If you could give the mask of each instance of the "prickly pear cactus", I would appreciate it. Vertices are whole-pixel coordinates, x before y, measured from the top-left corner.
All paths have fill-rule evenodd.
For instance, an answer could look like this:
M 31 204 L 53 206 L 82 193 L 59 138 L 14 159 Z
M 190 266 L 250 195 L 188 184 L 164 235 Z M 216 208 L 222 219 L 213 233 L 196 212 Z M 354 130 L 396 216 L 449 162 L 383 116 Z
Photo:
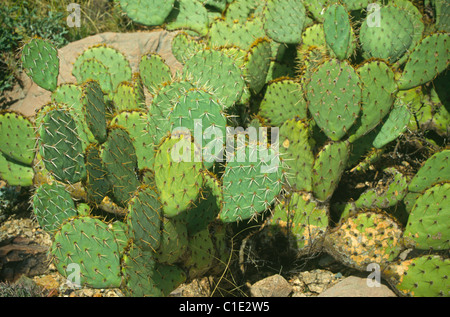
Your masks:
M 126 296 L 167 296 L 181 283 L 208 275 L 222 275 L 231 268 L 237 234 L 258 227 L 251 239 L 261 238 L 266 258 L 281 252 L 285 245 L 267 250 L 274 235 L 281 235 L 296 260 L 327 252 L 343 265 L 362 271 L 371 263 L 381 265 L 383 277 L 400 296 L 450 296 L 447 280 L 449 240 L 448 212 L 449 172 L 448 128 L 449 124 L 447 83 L 449 59 L 448 6 L 444 1 L 427 1 L 419 8 L 416 1 L 318 1 L 306 0 L 162 1 L 120 0 L 118 8 L 134 22 L 148 26 L 161 26 L 174 34 L 171 51 L 183 67 L 176 73 L 156 51 L 144 52 L 133 66 L 117 46 L 94 45 L 79 54 L 71 70 L 77 82 L 58 84 L 59 53 L 47 40 L 33 39 L 24 45 L 21 58 L 24 70 L 37 85 L 51 92 L 51 98 L 31 119 L 12 111 L 0 112 L 0 178 L 10 186 L 32 187 L 32 211 L 41 227 L 53 235 L 52 260 L 60 273 L 73 282 L 96 288 L 120 287 Z

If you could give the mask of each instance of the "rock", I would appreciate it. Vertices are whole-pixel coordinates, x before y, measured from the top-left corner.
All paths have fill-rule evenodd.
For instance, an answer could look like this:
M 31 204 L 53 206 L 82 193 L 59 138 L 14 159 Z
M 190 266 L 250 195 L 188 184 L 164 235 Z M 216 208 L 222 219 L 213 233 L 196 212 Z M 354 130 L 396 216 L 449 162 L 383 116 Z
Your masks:
M 11 282 L 15 281 L 23 275 L 30 277 L 42 274 L 47 271 L 49 262 L 48 253 L 49 248 L 38 244 L 27 238 L 18 236 L 14 238 L 5 240 L 0 245 L 0 280 L 3 280 Z
M 205 277 L 201 279 L 195 279 L 191 282 L 186 284 L 187 283 L 182 284 L 169 294 L 170 297 L 210 297 L 212 293 L 212 285 L 214 285 L 214 281 L 213 277 Z
M 293 297 L 305 297 L 316 296 L 342 279 L 332 272 L 327 270 L 317 269 L 315 270 L 302 272 L 292 279 L 293 291 Z
M 344 279 L 335 285 L 321 293 L 318 297 L 396 297 L 396 294 L 385 285 L 382 284 L 378 287 L 369 287 L 367 284 L 367 280 L 368 279 L 354 276 L 351 276 Z
M 292 291 L 292 286 L 287 282 L 285 278 L 278 274 L 268 277 L 253 284 L 250 288 L 250 293 L 252 297 L 285 297 L 289 296 Z
M 33 279 L 36 284 L 50 291 L 53 291 L 58 289 L 60 284 L 60 280 L 59 282 L 58 279 L 54 274 L 49 274 L 51 275 L 45 275 L 41 277 L 36 277 Z
M 143 55 L 152 52 L 160 54 L 169 66 L 173 74 L 183 66 L 176 60 L 171 51 L 171 42 L 174 36 L 178 32 L 170 32 L 160 29 L 150 32 L 122 33 L 107 32 L 91 36 L 69 44 L 59 49 L 58 52 L 60 60 L 60 71 L 58 79 L 58 84 L 69 83 L 75 83 L 76 80 L 72 74 L 72 66 L 78 56 L 86 49 L 94 45 L 101 44 L 106 44 L 120 51 L 128 59 L 133 72 L 137 72 L 140 59 Z M 5 95 L 8 104 L 12 104 L 10 108 L 12 110 L 18 111 L 27 116 L 35 116 L 35 111 L 50 101 L 50 92 L 36 85 L 27 75 L 23 73 L 21 78 L 22 86 L 16 85 L 13 90 Z

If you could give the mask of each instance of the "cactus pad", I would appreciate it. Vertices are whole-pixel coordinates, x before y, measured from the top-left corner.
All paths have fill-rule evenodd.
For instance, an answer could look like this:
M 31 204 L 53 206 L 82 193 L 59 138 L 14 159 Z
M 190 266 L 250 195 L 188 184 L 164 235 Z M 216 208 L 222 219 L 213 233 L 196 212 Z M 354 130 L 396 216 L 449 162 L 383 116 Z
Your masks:
M 120 251 L 113 232 L 109 225 L 96 218 L 86 217 L 79 217 L 70 220 L 62 225 L 61 229 L 56 233 L 51 252 L 55 260 L 55 265 L 60 274 L 66 277 L 70 274 L 72 269 L 78 269 L 80 274 L 80 285 L 95 288 L 110 288 L 119 287 L 121 283 L 120 264 Z
M 387 280 L 397 291 L 401 296 L 426 297 L 446 297 L 450 296 L 450 287 L 448 281 L 448 273 L 450 269 L 450 260 L 436 255 L 424 255 L 419 257 L 414 258 L 403 261 L 392 263 L 384 273 Z
M 64 186 L 55 182 L 52 184 L 43 184 L 37 188 L 33 196 L 32 201 L 33 212 L 40 226 L 47 232 L 53 235 L 67 219 L 74 217 L 78 214 L 75 208 L 75 204 L 69 192 L 67 192 Z
M 133 196 L 129 202 L 128 207 L 127 223 L 128 227 L 128 236 L 133 239 L 134 243 L 140 248 L 145 251 L 154 251 L 160 246 L 161 237 L 162 207 L 158 197 L 158 193 L 154 189 L 147 187 L 140 187 Z
M 325 248 L 330 254 L 341 262 L 351 267 L 365 271 L 368 264 L 373 263 L 377 263 L 383 268 L 390 262 L 396 258 L 402 249 L 402 231 L 400 225 L 391 217 L 378 212 L 369 211 L 356 214 L 347 218 L 335 229 L 325 237 Z
M 45 89 L 51 91 L 56 90 L 59 71 L 59 64 L 60 64 L 57 51 L 48 41 L 38 38 L 34 38 L 24 45 L 22 52 L 22 63 L 26 72 L 33 80 L 36 84 Z
M 264 29 L 267 35 L 274 40 L 281 43 L 295 44 L 300 42 L 302 32 L 306 19 L 306 9 L 301 0 L 268 0 L 264 12 Z
M 32 162 L 35 156 L 35 152 L 34 148 L 36 143 L 33 123 L 29 119 L 18 113 L 6 111 L 0 113 L 0 150 L 4 156 L 17 162 L 26 165 L 31 165 Z
M 450 227 L 448 223 L 450 208 L 448 204 L 448 198 L 450 194 L 450 183 L 444 183 L 435 185 L 427 190 L 416 199 L 409 216 L 407 225 L 405 229 L 404 236 L 412 240 L 415 248 L 429 250 L 445 250 L 450 249 Z
M 340 61 L 332 59 L 321 64 L 311 76 L 309 81 L 306 86 L 306 97 L 308 101 L 309 110 L 318 125 L 331 140 L 336 141 L 340 139 L 344 136 L 355 121 L 360 111 L 361 94 L 362 96 L 359 77 L 351 65 L 346 61 Z
M 197 159 L 200 150 L 186 135 L 176 136 L 174 135 L 165 139 L 158 149 L 155 156 L 155 179 L 156 185 L 160 193 L 160 197 L 164 210 L 164 215 L 168 217 L 172 217 L 178 214 L 190 206 L 197 200 L 200 190 L 203 186 L 203 179 L 200 173 L 202 166 L 201 160 Z

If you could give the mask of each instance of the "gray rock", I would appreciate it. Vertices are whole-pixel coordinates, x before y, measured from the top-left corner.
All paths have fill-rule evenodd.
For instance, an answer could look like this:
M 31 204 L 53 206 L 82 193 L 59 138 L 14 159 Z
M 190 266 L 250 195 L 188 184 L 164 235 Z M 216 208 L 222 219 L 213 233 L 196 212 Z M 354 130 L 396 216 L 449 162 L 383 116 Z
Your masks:
M 379 287 L 374 286 L 370 288 L 367 283 L 367 279 L 355 276 L 351 276 L 344 279 L 338 283 L 321 293 L 318 297 L 396 297 L 396 294 L 386 286 L 381 283 Z
M 280 275 L 277 274 L 266 278 L 255 283 L 251 286 L 250 291 L 252 297 L 285 297 L 289 296 L 292 291 L 292 286 Z

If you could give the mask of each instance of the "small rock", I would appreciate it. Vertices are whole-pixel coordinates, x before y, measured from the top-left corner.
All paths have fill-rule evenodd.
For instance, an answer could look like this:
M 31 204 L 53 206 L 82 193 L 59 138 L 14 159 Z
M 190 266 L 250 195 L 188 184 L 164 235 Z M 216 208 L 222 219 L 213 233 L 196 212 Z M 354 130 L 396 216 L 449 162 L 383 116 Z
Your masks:
M 292 291 L 292 287 L 281 275 L 277 274 L 266 278 L 255 283 L 251 286 L 250 291 L 252 297 L 287 297 Z
M 60 282 L 56 280 L 54 276 L 50 275 L 43 275 L 45 276 L 33 278 L 36 284 L 41 286 L 48 290 L 52 290 L 57 289 L 59 288 Z
M 186 284 L 182 284 L 176 289 L 170 293 L 169 297 L 207 297 L 211 296 L 212 289 L 211 288 L 214 282 L 212 277 L 205 277 L 201 279 L 195 279 L 190 283 Z
M 351 276 L 344 279 L 335 285 L 326 290 L 317 297 L 396 297 L 396 294 L 386 286 L 382 284 L 378 287 L 369 287 L 367 284 L 367 280 L 368 279 L 354 276 Z
M 302 272 L 293 278 L 291 282 L 293 286 L 293 297 L 305 297 L 316 296 L 321 293 L 328 288 L 335 284 L 340 280 L 339 276 L 328 270 L 317 269 L 315 270 Z

